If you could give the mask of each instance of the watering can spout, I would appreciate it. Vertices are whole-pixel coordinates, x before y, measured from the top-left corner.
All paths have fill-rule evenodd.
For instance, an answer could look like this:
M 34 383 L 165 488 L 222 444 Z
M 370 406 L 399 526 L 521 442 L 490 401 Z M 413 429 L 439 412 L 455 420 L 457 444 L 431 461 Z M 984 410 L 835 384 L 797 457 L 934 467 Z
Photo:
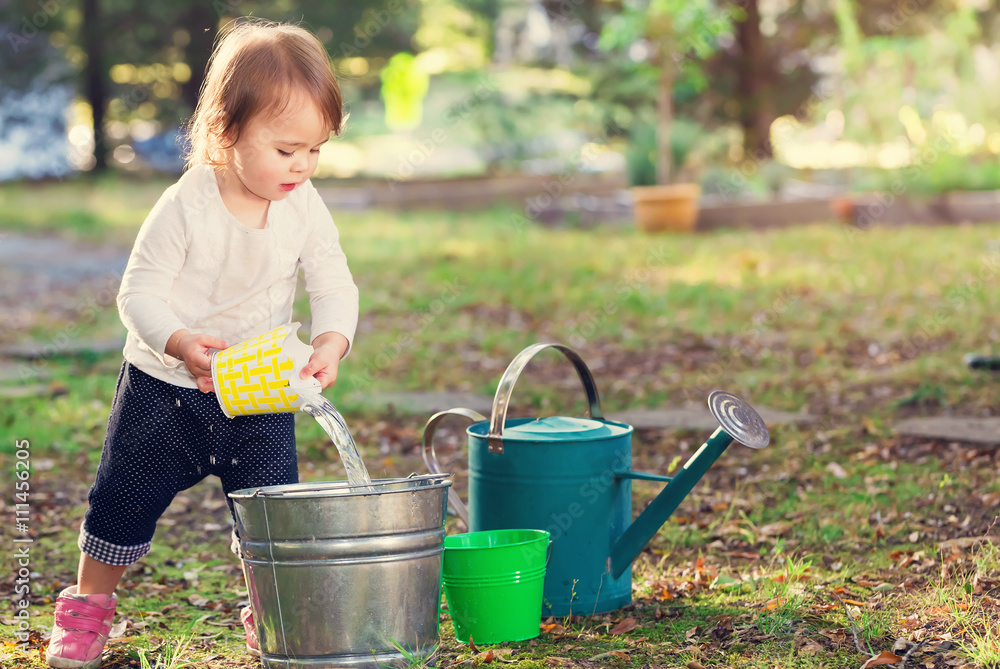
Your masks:
M 613 578 L 620 577 L 716 460 L 734 440 L 756 449 L 765 447 L 769 442 L 769 433 L 762 419 L 749 405 L 736 396 L 715 390 L 709 397 L 709 406 L 720 425 L 711 436 L 691 457 L 660 493 L 622 534 L 612 548 L 610 558 L 611 573 Z M 628 472 L 623 475 L 639 479 Z

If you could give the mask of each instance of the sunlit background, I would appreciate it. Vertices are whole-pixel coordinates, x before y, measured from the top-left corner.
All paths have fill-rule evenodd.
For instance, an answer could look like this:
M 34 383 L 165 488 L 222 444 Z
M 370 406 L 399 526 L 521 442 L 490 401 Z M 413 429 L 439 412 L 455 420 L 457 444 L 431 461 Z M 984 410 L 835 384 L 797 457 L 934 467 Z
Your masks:
M 618 178 L 625 186 L 656 181 L 657 137 L 669 127 L 670 181 L 698 181 L 704 193 L 754 199 L 886 188 L 902 179 L 913 193 L 1000 188 L 1000 47 L 996 39 L 1000 9 L 990 0 L 702 0 L 698 2 L 574 0 L 375 0 L 364 2 L 189 0 L 167 3 L 119 3 L 102 0 L 6 3 L 0 11 L 0 180 L 53 178 L 100 171 L 180 173 L 184 123 L 191 113 L 215 33 L 229 21 L 244 15 L 300 22 L 312 29 L 328 48 L 341 81 L 350 115 L 344 134 L 323 149 L 317 178 L 410 181 L 458 177 L 592 173 Z M 670 109 L 667 121 L 660 88 L 668 69 Z

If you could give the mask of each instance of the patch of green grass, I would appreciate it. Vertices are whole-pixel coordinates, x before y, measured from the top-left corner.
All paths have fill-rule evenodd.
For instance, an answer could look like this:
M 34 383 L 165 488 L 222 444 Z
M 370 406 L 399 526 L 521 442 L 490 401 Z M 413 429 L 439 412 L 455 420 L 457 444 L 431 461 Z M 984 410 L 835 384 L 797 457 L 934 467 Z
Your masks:
M 993 667 L 1000 666 L 1000 631 L 997 627 L 995 616 L 983 616 L 980 627 L 984 631 L 970 631 L 968 641 L 960 643 L 960 647 L 975 666 L 982 667 Z
M 847 618 L 833 595 L 849 600 L 860 645 L 876 654 L 918 626 L 927 635 L 953 634 L 952 657 L 986 666 L 996 661 L 995 609 L 981 584 L 998 577 L 1000 558 L 995 544 L 981 543 L 954 557 L 936 547 L 941 540 L 984 534 L 995 514 L 996 458 L 973 448 L 902 441 L 891 432 L 896 418 L 941 406 L 977 416 L 995 410 L 995 377 L 968 372 L 959 361 L 969 351 L 988 353 L 997 346 L 1000 299 L 990 281 L 994 260 L 981 250 L 1000 226 L 875 229 L 861 234 L 819 225 L 764 232 L 722 231 L 708 235 L 645 237 L 628 228 L 514 230 L 507 209 L 484 212 L 336 213 L 344 246 L 362 293 L 362 320 L 356 344 L 329 395 L 347 418 L 373 474 L 396 477 L 420 470 L 419 431 L 428 416 L 392 413 L 371 399 L 372 392 L 457 389 L 491 396 L 506 364 L 525 346 L 542 340 L 571 343 L 593 367 L 606 411 L 703 401 L 709 389 L 726 388 L 757 404 L 818 414 L 818 422 L 773 427 L 770 447 L 758 452 L 733 444 L 667 522 L 633 566 L 634 605 L 622 611 L 570 619 L 532 641 L 504 644 L 511 667 L 640 666 L 838 667 L 861 666 Z M 244 650 L 237 610 L 246 593 L 228 543 L 225 509 L 201 510 L 196 503 L 175 525 L 161 525 L 152 553 L 129 574 L 119 610 L 144 626 L 110 648 L 111 668 L 186 661 L 210 668 L 256 666 Z M 36 629 L 51 626 L 51 599 L 76 577 L 75 537 L 103 438 L 120 355 L 51 356 L 20 364 L 46 388 L 39 396 L 0 401 L 0 432 L 32 442 L 33 482 L 43 493 L 33 521 L 46 532 L 37 538 Z M 0 232 L 60 234 L 127 245 L 165 184 L 80 183 L 0 187 Z M 523 413 L 583 413 L 585 400 L 569 365 L 553 353 L 532 360 L 515 388 L 514 408 Z M 75 320 L 56 313 L 4 334 L 4 341 L 49 342 L 72 323 L 80 341 L 123 335 L 113 304 Z M 668 430 L 634 436 L 634 469 L 669 475 L 709 434 Z M 315 422 L 300 419 L 297 432 L 304 481 L 339 476 L 337 455 Z M 480 666 L 485 660 L 455 641 L 447 616 L 441 624 L 440 666 Z M 38 656 L 0 646 L 0 667 L 38 667 Z M 632 510 L 641 511 L 663 486 L 635 480 Z M 609 632 L 630 616 L 638 626 L 622 635 Z M 464 436 L 458 431 L 457 470 L 464 469 Z M 307 319 L 306 300 L 299 299 L 296 317 Z M 196 594 L 218 608 L 191 603 Z
M 153 205 L 171 181 L 168 177 L 136 179 L 112 174 L 105 177 L 82 175 L 59 181 L 32 182 L 22 181 L 0 184 L 0 229 L 31 234 L 67 234 L 77 238 L 130 244 L 135 233 Z

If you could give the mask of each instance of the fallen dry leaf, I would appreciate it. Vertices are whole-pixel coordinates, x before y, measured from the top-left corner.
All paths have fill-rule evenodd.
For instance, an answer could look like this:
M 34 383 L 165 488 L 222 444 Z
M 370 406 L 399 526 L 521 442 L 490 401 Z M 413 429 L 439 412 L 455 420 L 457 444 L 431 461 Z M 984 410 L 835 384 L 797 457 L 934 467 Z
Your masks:
M 128 622 L 127 618 L 122 618 L 119 622 L 113 625 L 108 635 L 108 639 L 115 639 L 123 636 L 128 626 Z
M 985 542 L 997 543 L 997 538 L 990 535 L 975 537 L 962 537 L 939 542 L 939 548 L 943 551 L 959 549 L 966 549 L 974 546 L 980 543 Z
M 894 664 L 898 664 L 903 658 L 889 651 L 884 650 L 877 656 L 871 658 L 862 665 L 861 669 L 867 669 L 873 666 Z
M 635 619 L 631 617 L 627 617 L 610 630 L 608 634 L 615 635 L 622 634 L 635 629 L 638 625 Z
M 866 433 L 872 435 L 877 435 L 878 431 L 877 427 L 874 422 L 871 418 L 867 416 L 863 416 L 860 421 L 863 428 Z
M 825 652 L 824 646 L 811 639 L 803 638 L 799 649 L 801 653 L 810 655 Z
M 781 521 L 762 526 L 758 529 L 758 533 L 764 536 L 780 536 L 787 533 L 791 528 L 791 524 L 785 521 Z
M 588 661 L 595 661 L 611 657 L 616 657 L 622 659 L 629 659 L 628 654 L 622 651 L 617 650 L 613 650 L 607 652 L 596 655 L 592 657 L 588 658 Z
M 831 462 L 826 467 L 827 471 L 831 472 L 835 478 L 840 479 L 844 479 L 848 477 L 848 474 L 844 468 L 839 464 L 835 462 Z
M 760 555 L 756 553 L 746 552 L 738 552 L 740 551 L 730 553 L 731 557 L 735 557 L 747 559 L 754 560 L 760 559 Z
M 198 607 L 202 607 L 208 604 L 209 600 L 200 594 L 194 593 L 188 597 L 188 600 L 191 605 Z

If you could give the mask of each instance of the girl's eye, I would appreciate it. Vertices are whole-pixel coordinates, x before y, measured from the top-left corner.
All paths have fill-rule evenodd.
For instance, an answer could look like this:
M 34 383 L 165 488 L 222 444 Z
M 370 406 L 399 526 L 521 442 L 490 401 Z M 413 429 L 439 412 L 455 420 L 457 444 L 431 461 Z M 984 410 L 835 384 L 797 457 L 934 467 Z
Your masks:
M 292 152 L 288 152 L 278 149 L 279 154 L 283 156 L 288 157 L 292 156 L 293 154 Z

